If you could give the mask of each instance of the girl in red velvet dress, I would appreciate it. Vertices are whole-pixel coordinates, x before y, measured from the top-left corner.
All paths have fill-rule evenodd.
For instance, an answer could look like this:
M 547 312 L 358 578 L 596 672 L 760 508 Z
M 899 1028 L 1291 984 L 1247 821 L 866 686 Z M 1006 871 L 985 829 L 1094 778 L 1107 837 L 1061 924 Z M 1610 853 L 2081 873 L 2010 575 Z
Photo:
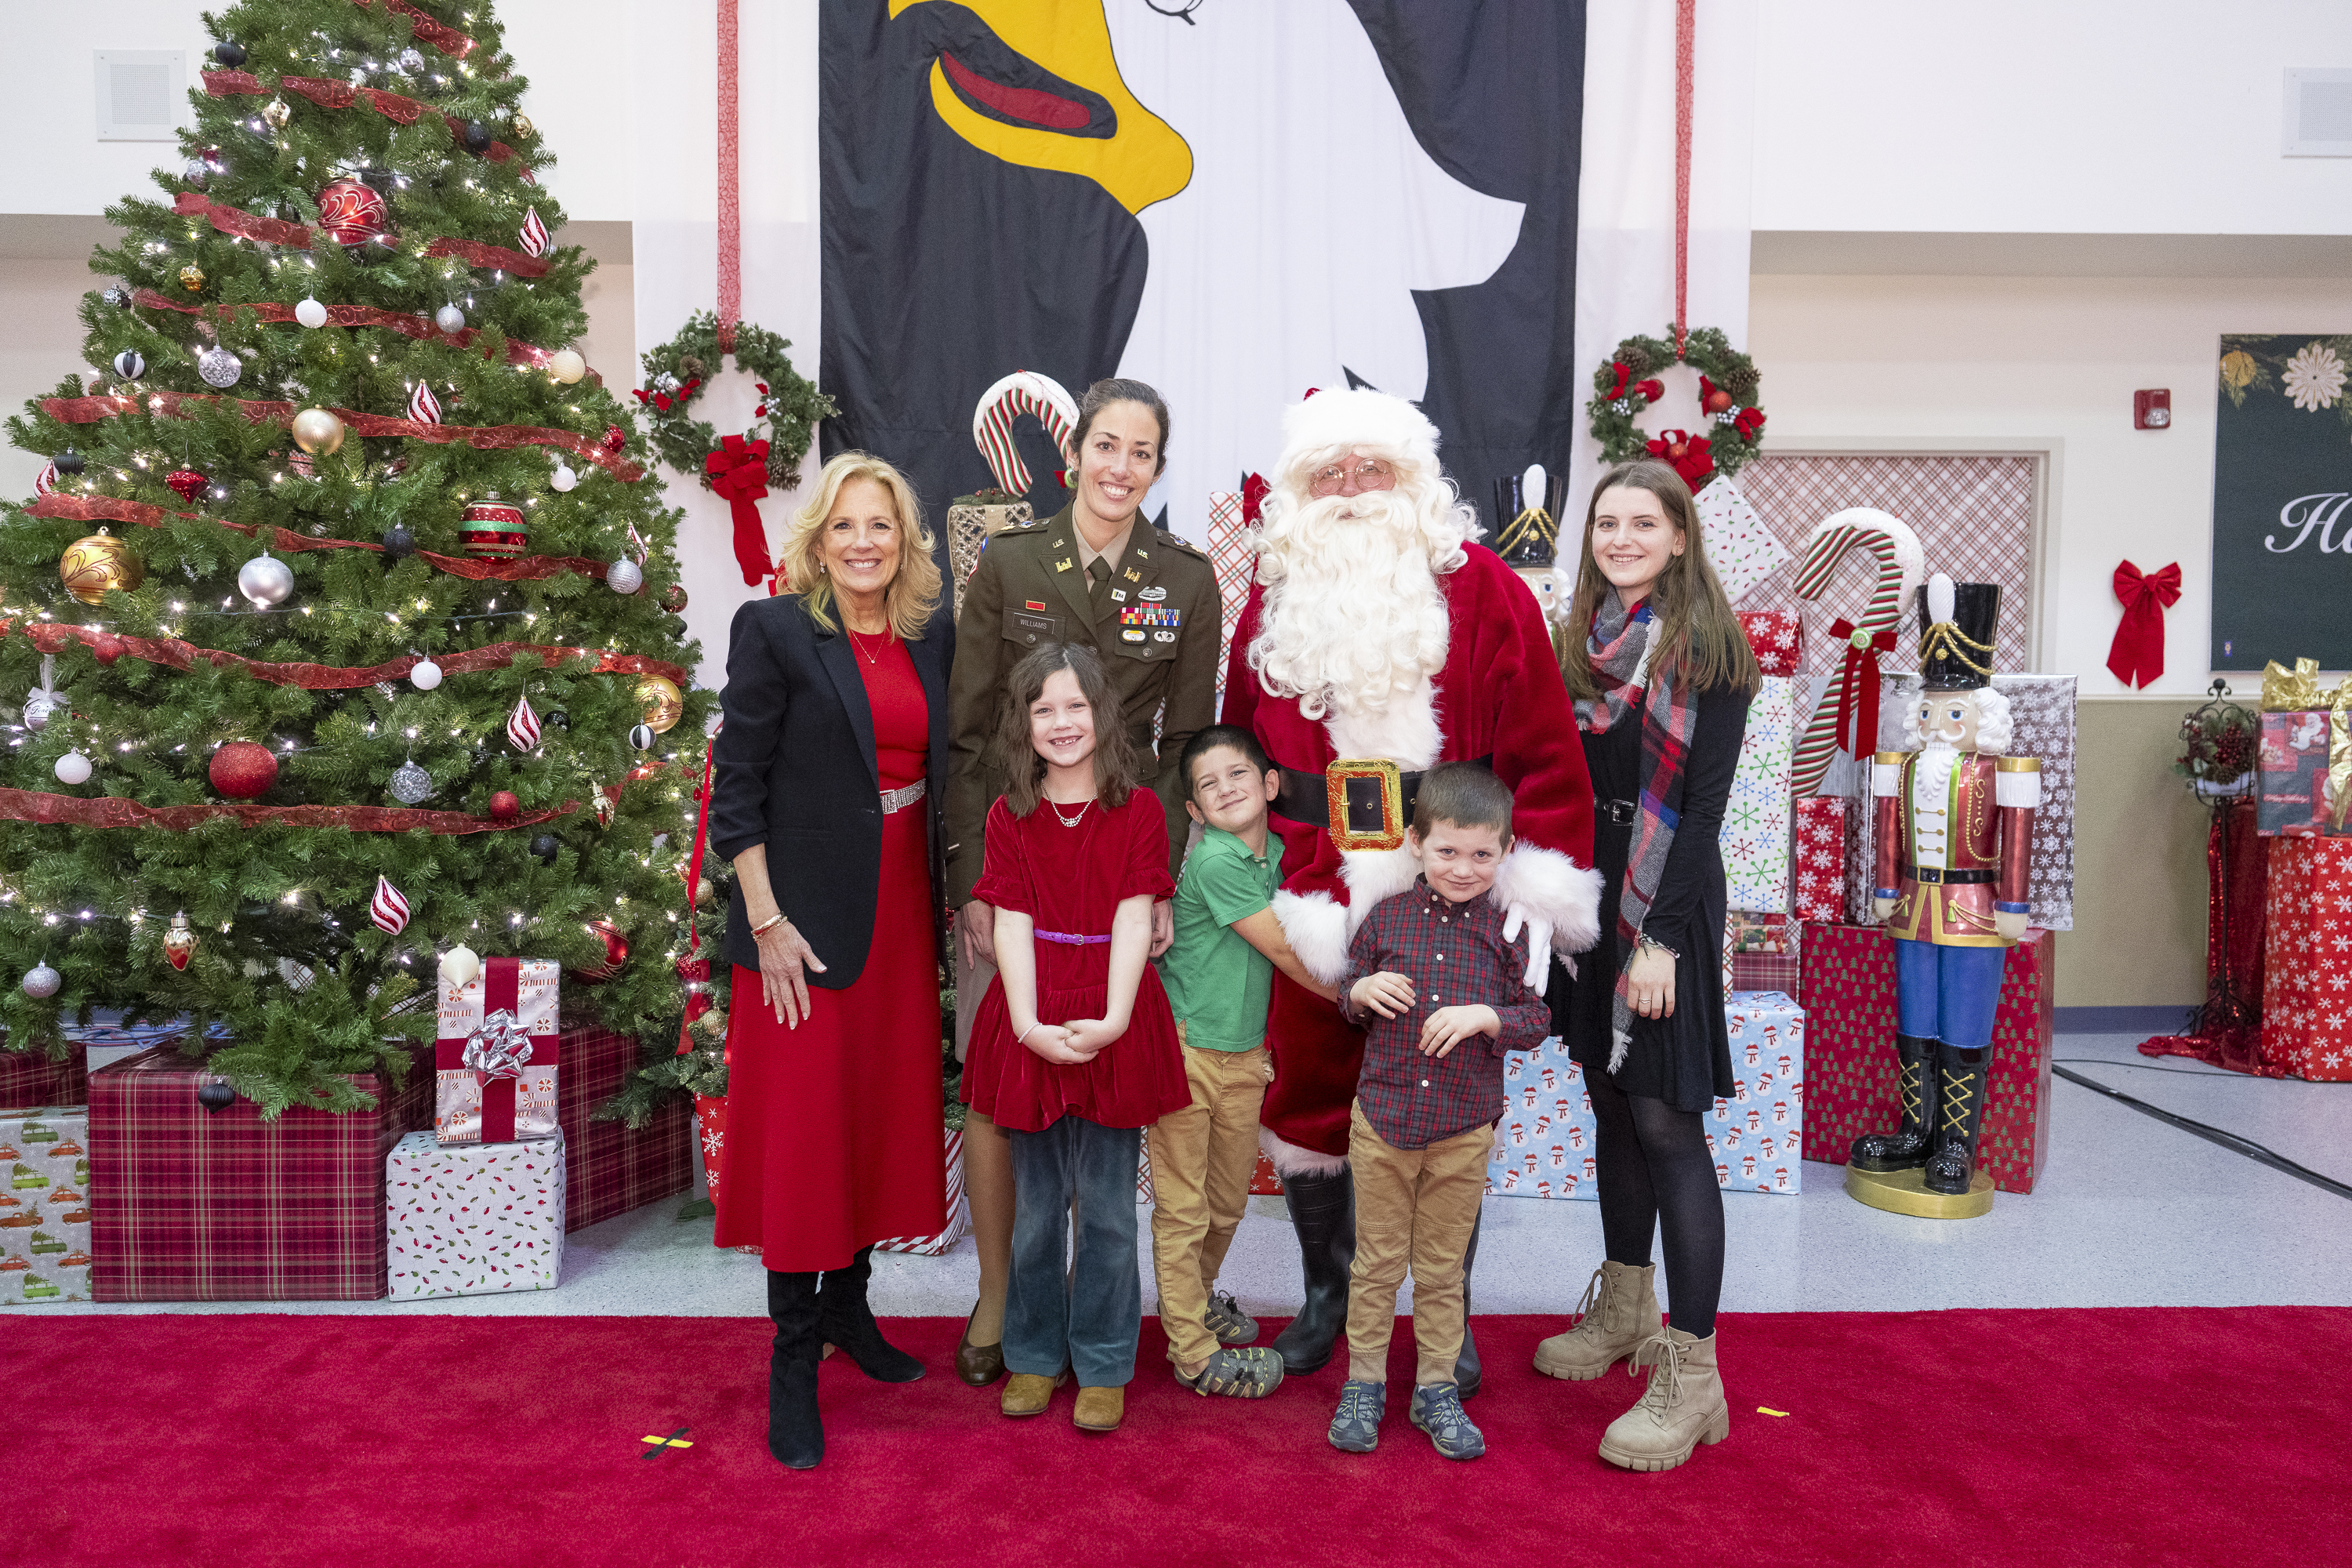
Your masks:
M 1137 787 L 1138 765 L 1097 653 L 1083 645 L 1047 645 L 1013 668 L 999 749 L 1009 787 L 986 817 L 984 870 L 974 895 L 994 908 L 998 972 L 976 1014 L 964 1075 L 964 1098 L 1009 1135 L 1017 1199 L 1003 1350 L 1009 1377 L 1000 1405 L 1007 1416 L 1039 1415 L 1067 1371 L 1081 1384 L 1073 1421 L 1083 1430 L 1107 1432 L 1118 1426 L 1137 1352 L 1141 1308 L 1135 1194 L 1141 1129 L 1191 1101 L 1173 1018 L 1149 954 L 1151 903 L 1172 895 L 1162 805 L 1150 788 Z M 1074 1225 L 1074 1258 L 1065 1248 Z

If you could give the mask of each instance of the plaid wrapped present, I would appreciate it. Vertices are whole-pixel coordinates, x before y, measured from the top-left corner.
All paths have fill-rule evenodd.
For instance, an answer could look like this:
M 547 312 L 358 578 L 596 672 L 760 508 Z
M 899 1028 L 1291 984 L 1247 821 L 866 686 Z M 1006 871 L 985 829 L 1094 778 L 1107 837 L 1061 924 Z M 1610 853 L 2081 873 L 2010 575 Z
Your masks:
M 616 1095 L 639 1056 L 635 1038 L 594 1026 L 563 1031 L 560 1047 L 563 1068 L 558 1088 L 558 1118 L 566 1151 L 565 1227 L 568 1234 L 687 1190 L 692 1182 L 694 1130 L 692 1108 L 684 1097 L 663 1106 L 645 1128 L 631 1131 L 616 1121 L 591 1121 L 591 1112 Z
M 0 1049 L 0 1110 L 67 1107 L 88 1103 L 85 1047 L 79 1041 L 68 1041 L 65 1056 L 52 1059 L 45 1043 L 36 1043 L 22 1050 Z
M 86 1109 L 56 1106 L 0 1117 L 0 1171 L 8 1178 L 0 1186 L 0 1306 L 89 1299 L 92 1260 L 90 1195 L 92 1186 Z
M 390 1150 L 404 1133 L 430 1123 L 433 1077 L 429 1047 L 417 1047 L 404 1084 L 395 1091 L 371 1072 L 350 1080 L 378 1100 L 374 1110 L 334 1114 L 297 1105 L 265 1121 L 257 1104 L 239 1098 L 216 1113 L 201 1108 L 195 1091 L 211 1076 L 168 1047 L 152 1048 L 91 1075 L 89 1116 L 92 1166 L 101 1178 L 93 1193 L 93 1298 L 101 1301 L 301 1300 L 366 1300 L 383 1297 L 387 1284 L 384 1173 Z
M 1844 924 L 1811 925 L 1803 936 L 1803 999 L 1811 1026 L 1811 1064 L 1804 1124 L 1805 1159 L 1843 1164 L 1853 1139 L 1866 1132 L 1891 1131 L 1899 1120 L 1895 1052 L 1897 994 L 1894 942 L 1880 929 Z M 2002 1192 L 2031 1193 L 2048 1155 L 2055 935 L 2032 927 L 2008 952 L 1993 1037 L 1993 1055 L 1977 1163 Z
M 2276 837 L 2268 845 L 2269 871 L 2264 923 L 2265 952 L 2261 1047 L 2265 1059 L 2307 1080 L 2352 1081 L 2352 840 L 2304 836 Z
M 388 1294 L 396 1300 L 552 1289 L 559 1281 L 564 1248 L 564 1149 L 562 1138 L 505 1143 L 442 1145 L 435 1135 L 420 1131 L 402 1137 L 388 1159 L 387 1176 Z
M 444 1144 L 467 1144 L 549 1138 L 556 1135 L 561 1039 L 557 1021 L 562 968 L 554 961 L 509 957 L 485 958 L 479 974 L 463 985 L 439 984 L 437 1009 L 436 1132 Z
M 1221 621 L 1217 676 L 1220 710 L 1226 674 L 1231 641 L 1245 605 L 1256 568 L 1260 528 L 1247 520 L 1247 499 L 1243 491 L 1212 490 L 1206 548 L 1221 596 Z
M 1837 797 L 1814 796 L 1794 802 L 1792 895 L 1792 911 L 1801 921 L 1831 921 L 1843 919 L 1845 890 L 1846 819 L 1851 803 Z
M 1766 676 L 1795 677 L 1801 669 L 1802 623 L 1797 613 L 1788 610 L 1735 610 L 1735 614 Z

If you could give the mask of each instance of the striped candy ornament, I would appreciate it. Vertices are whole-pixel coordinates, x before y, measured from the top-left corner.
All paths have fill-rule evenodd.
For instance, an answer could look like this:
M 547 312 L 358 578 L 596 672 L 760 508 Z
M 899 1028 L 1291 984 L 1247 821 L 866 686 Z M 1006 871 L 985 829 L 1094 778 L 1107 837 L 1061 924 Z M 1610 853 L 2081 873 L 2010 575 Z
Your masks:
M 35 485 L 37 495 L 47 495 L 56 489 L 59 477 L 54 462 L 45 464 L 37 477 Z
M 520 698 L 506 725 L 506 733 L 511 743 L 520 751 L 530 752 L 539 744 L 541 735 L 541 722 L 525 697 Z
M 1023 414 L 1036 417 L 1055 440 L 1068 468 L 1076 467 L 1075 437 L 1077 422 L 1076 405 L 1066 390 L 1049 376 L 1024 370 L 1012 373 L 991 386 L 980 400 L 974 414 L 973 437 L 999 487 L 1015 497 L 1026 494 L 1033 481 L 1013 439 L 1012 426 Z
M 1924 574 L 1924 552 L 1915 532 L 1900 520 L 1878 509 L 1852 508 L 1832 514 L 1817 524 L 1809 538 L 1792 589 L 1800 601 L 1818 601 L 1846 554 L 1856 548 L 1869 552 L 1877 561 L 1877 580 L 1867 605 L 1852 619 L 1858 633 L 1874 634 L 1894 627 Z M 1791 778 L 1792 796 L 1801 800 L 1815 795 L 1837 751 L 1838 679 L 1834 672 L 1795 748 Z
M 410 906 L 403 894 L 385 878 L 380 875 L 370 908 L 370 917 L 373 924 L 389 934 L 396 935 L 403 931 L 409 921 Z
M 408 403 L 409 418 L 418 423 L 435 425 L 441 423 L 441 409 L 428 384 L 421 381 L 413 387 Z
M 551 247 L 551 234 L 533 207 L 527 210 L 526 218 L 519 232 L 522 248 L 530 256 L 536 258 L 546 256 Z

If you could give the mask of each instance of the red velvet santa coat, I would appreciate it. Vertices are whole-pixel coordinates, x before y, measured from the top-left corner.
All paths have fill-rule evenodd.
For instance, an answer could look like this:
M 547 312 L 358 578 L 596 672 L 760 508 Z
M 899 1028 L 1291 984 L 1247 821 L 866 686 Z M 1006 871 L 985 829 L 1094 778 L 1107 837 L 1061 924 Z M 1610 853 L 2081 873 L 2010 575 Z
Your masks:
M 1526 584 L 1488 549 L 1472 544 L 1461 567 L 1437 579 L 1449 603 L 1447 662 L 1433 680 L 1434 733 L 1425 702 L 1390 726 L 1398 743 L 1344 752 L 1335 749 L 1332 731 L 1347 721 L 1308 719 L 1296 699 L 1269 696 L 1246 658 L 1260 626 L 1265 589 L 1255 585 L 1233 639 L 1223 721 L 1253 731 L 1276 764 L 1315 774 L 1339 756 L 1387 756 L 1407 772 L 1445 762 L 1490 758 L 1493 770 L 1514 791 L 1514 847 L 1491 896 L 1499 908 L 1516 901 L 1553 924 L 1556 949 L 1580 952 L 1596 941 L 1600 879 L 1591 867 L 1592 800 L 1582 745 L 1539 606 Z M 1277 973 L 1268 1031 L 1276 1072 L 1260 1114 L 1276 1163 L 1290 1169 L 1333 1169 L 1344 1158 L 1364 1038 L 1333 1005 Z M 1411 885 L 1415 868 L 1407 849 L 1342 857 L 1326 832 L 1275 815 L 1270 821 L 1282 840 L 1283 889 L 1276 906 L 1292 946 L 1310 973 L 1335 983 L 1355 926 L 1373 903 Z

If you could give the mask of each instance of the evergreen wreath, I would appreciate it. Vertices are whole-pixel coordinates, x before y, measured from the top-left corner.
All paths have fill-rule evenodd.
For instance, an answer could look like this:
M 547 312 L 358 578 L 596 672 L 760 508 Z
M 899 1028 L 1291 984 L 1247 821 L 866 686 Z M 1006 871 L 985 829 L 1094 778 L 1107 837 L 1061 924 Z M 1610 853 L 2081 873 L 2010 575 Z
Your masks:
M 744 441 L 767 439 L 765 468 L 769 488 L 784 491 L 797 482 L 800 466 L 813 444 L 815 423 L 838 412 L 834 403 L 794 369 L 788 356 L 790 342 L 774 332 L 748 322 L 736 322 L 732 351 L 721 349 L 716 312 L 697 310 L 675 337 L 640 356 L 648 385 L 633 391 L 651 427 L 649 440 L 666 464 L 715 489 L 705 458 L 721 447 L 713 425 L 691 417 L 690 407 L 730 353 L 738 367 L 753 377 L 762 396 Z
M 1688 331 L 1679 353 L 1671 339 L 1636 335 L 1624 340 L 1594 374 L 1594 398 L 1587 405 L 1591 433 L 1601 445 L 1604 460 L 1612 464 L 1651 456 L 1671 463 L 1695 491 L 1717 473 L 1732 475 L 1759 449 L 1765 414 L 1755 401 L 1760 377 L 1750 357 L 1732 348 L 1721 330 L 1706 327 Z M 1653 439 L 1635 426 L 1636 416 L 1664 395 L 1664 387 L 1654 374 L 1679 361 L 1701 374 L 1700 405 L 1709 422 L 1701 433 L 1668 431 Z

